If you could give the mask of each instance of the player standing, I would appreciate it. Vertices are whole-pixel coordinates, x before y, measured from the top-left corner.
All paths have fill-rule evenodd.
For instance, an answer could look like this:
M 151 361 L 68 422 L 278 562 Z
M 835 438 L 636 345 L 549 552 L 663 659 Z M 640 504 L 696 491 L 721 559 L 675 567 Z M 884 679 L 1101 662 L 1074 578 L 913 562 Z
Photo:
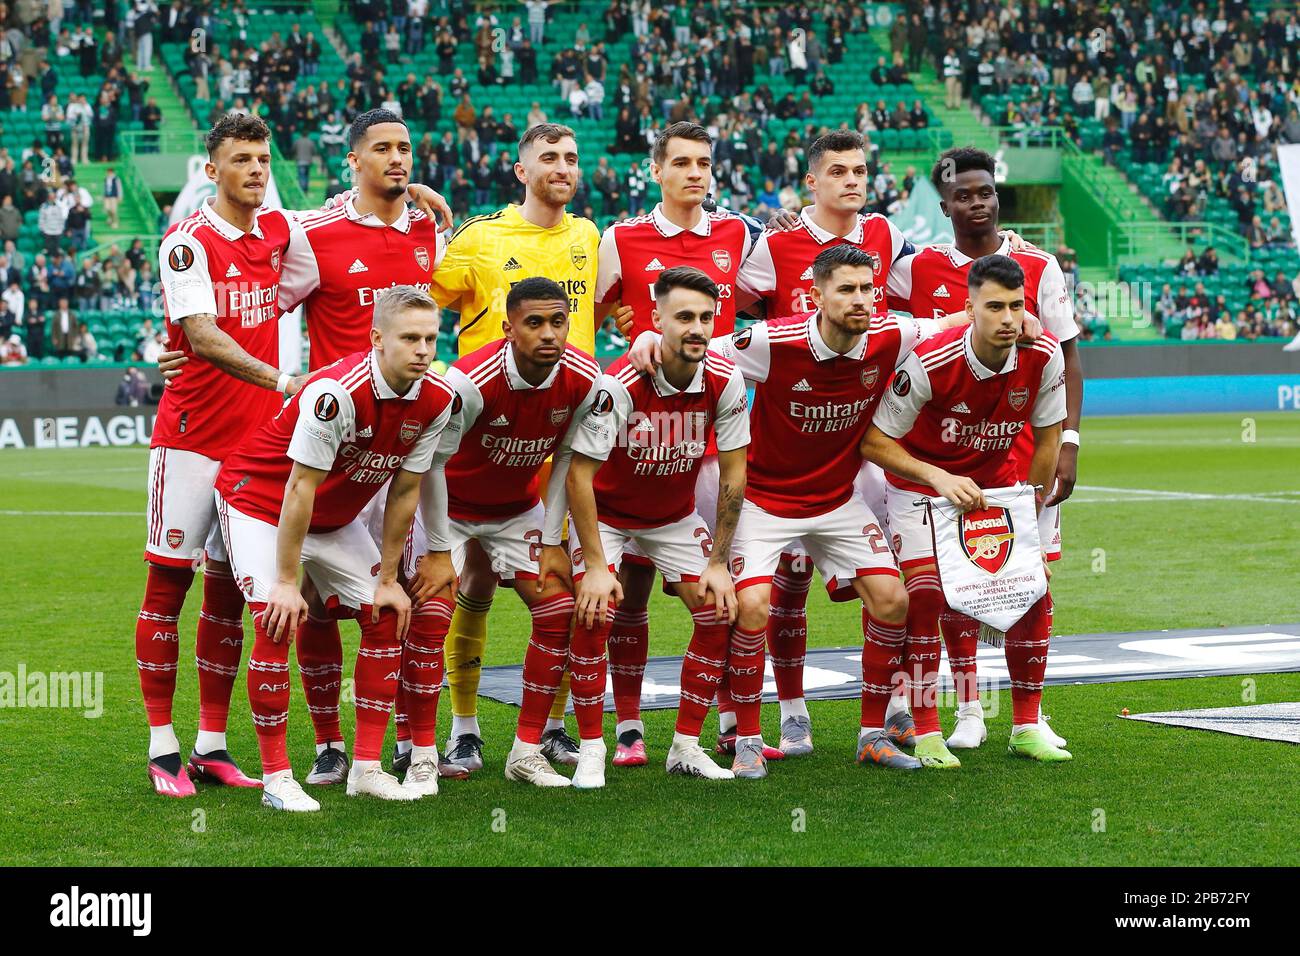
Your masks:
M 961 764 L 944 744 L 934 700 L 938 667 L 938 618 L 944 605 L 931 534 L 914 502 L 918 495 L 943 496 L 963 511 L 984 506 L 983 488 L 1009 486 L 1021 480 L 1022 466 L 1009 453 L 1024 430 L 1034 433 L 1034 450 L 1028 470 L 1029 483 L 1046 487 L 1054 476 L 1062 421 L 1066 418 L 1065 367 L 1059 342 L 1048 333 L 1026 348 L 1015 347 L 1026 303 L 1025 272 L 1016 261 L 998 254 L 977 259 L 965 276 L 972 325 L 938 334 L 919 346 L 898 371 L 862 445 L 862 454 L 889 472 L 888 505 L 891 529 L 899 540 L 899 560 L 908 584 L 906 676 L 916 727 L 915 755 L 926 767 L 955 768 Z M 1010 753 L 1043 761 L 1068 761 L 1072 756 L 1044 733 L 1038 716 L 1051 630 L 1051 597 L 1047 593 L 1006 633 L 1005 648 L 1014 711 Z
M 712 139 L 701 125 L 678 121 L 660 132 L 651 151 L 651 177 L 661 186 L 662 200 L 649 214 L 612 224 L 601 237 L 596 298 L 600 306 L 617 302 L 630 311 L 629 341 L 652 328 L 658 277 L 665 269 L 688 266 L 701 270 L 717 284 L 719 292 L 712 327 L 714 335 L 727 335 L 735 329 L 737 277 L 754 244 L 748 222 L 726 211 L 706 212 L 703 207 L 712 183 Z M 634 546 L 625 549 L 620 575 L 623 594 L 609 638 L 609 661 L 617 713 L 615 766 L 645 765 L 644 725 L 640 718 L 640 692 L 648 654 L 648 601 L 654 578 L 654 566 Z M 707 526 L 712 522 L 718 495 L 718 461 L 711 447 L 698 469 L 695 496 Z
M 401 285 L 389 291 L 375 309 L 371 350 L 354 353 L 314 374 L 271 422 L 249 436 L 223 465 L 216 482 L 216 501 L 233 568 L 253 614 L 256 638 L 249 664 L 248 691 L 263 764 L 263 805 L 286 811 L 316 811 L 320 806 L 294 781 L 286 748 L 289 699 L 288 646 L 308 612 L 297 578 L 301 564 L 330 609 L 357 618 L 362 631 L 355 672 L 356 760 L 347 778 L 347 794 L 409 801 L 437 791 L 436 773 L 406 787 L 381 769 L 379 757 L 397 687 L 411 604 L 396 575 L 419 497 L 421 476 L 429 469 L 456 395 L 429 367 L 437 353 L 438 308 L 421 289 Z M 359 515 L 385 485 L 388 489 L 381 549 Z M 450 599 L 443 599 L 446 618 L 450 613 Z
M 192 367 L 163 393 L 151 442 L 147 544 L 148 580 L 136 628 L 137 663 L 150 730 L 148 774 L 158 793 L 179 798 L 196 793 L 189 776 L 233 786 L 258 787 L 258 782 L 244 775 L 227 752 L 225 735 L 230 697 L 241 658 L 243 598 L 231 575 L 211 493 L 221 463 L 250 428 L 265 422 L 300 382 L 279 369 L 277 294 L 290 238 L 290 223 L 282 212 L 261 208 L 270 172 L 269 129 L 260 118 L 228 114 L 206 136 L 206 175 L 217 184 L 217 196 L 167 232 L 160 246 L 159 261 L 169 341 Z M 171 719 L 179 655 L 178 619 L 198 563 L 204 564 L 204 597 L 196 634 L 200 705 L 199 733 L 185 773 Z
M 666 761 L 667 772 L 717 779 L 731 779 L 731 771 L 718 767 L 699 745 L 699 733 L 723 671 L 736 598 L 727 563 L 743 497 L 749 432 L 745 383 L 734 364 L 708 351 L 720 289 L 710 277 L 694 267 L 675 267 L 656 273 L 652 323 L 662 334 L 663 363 L 653 374 L 636 371 L 626 356 L 613 363 L 602 377 L 597 401 L 572 434 L 572 460 L 566 478 L 567 502 L 581 547 L 571 551 L 578 611 L 569 656 L 581 745 L 574 787 L 603 787 L 605 747 L 602 734 L 605 676 L 605 648 L 621 589 L 615 573 L 627 545 L 633 541 L 690 610 L 694 626 L 682 667 L 680 704 L 673 743 Z M 715 434 L 720 477 L 713 532 L 695 507 L 697 471 Z M 552 499 L 547 509 L 563 511 L 566 501 Z
M 574 604 L 570 581 L 569 558 L 560 543 L 562 513 L 553 525 L 546 523 L 539 493 L 542 469 L 578 416 L 593 403 L 601 370 L 593 358 L 566 343 L 570 312 L 569 292 L 553 280 L 535 276 L 516 283 L 506 298 L 505 336 L 454 362 L 446 377 L 458 396 L 458 407 L 447 426 L 427 488 L 423 508 L 429 549 L 450 551 L 457 575 L 464 569 L 468 543 L 476 540 L 489 559 L 491 572 L 513 586 L 530 611 L 533 629 L 523 666 L 523 697 L 515 740 L 505 767 L 506 778 L 545 787 L 570 786 L 570 780 L 551 769 L 541 745 L 547 718 L 565 671 Z M 417 601 L 439 590 L 443 579 L 432 577 L 425 559 L 408 568 Z M 548 498 L 558 494 L 563 474 L 550 474 Z M 424 554 L 418 534 L 411 553 Z
M 587 355 L 595 354 L 595 289 L 599 235 L 593 222 L 567 212 L 581 174 L 574 130 L 557 124 L 539 124 L 526 130 L 519 143 L 515 174 L 527 191 L 522 205 L 509 204 L 498 212 L 468 219 L 453 235 L 430 292 L 441 306 L 456 308 L 462 317 L 458 345 L 463 358 L 500 339 L 508 320 L 506 302 L 512 287 L 528 277 L 546 277 L 559 282 L 569 306 L 569 342 Z M 481 769 L 483 740 L 477 718 L 477 693 L 486 639 L 486 622 L 497 581 L 485 552 L 471 540 L 467 548 L 446 650 L 447 678 L 451 692 L 453 725 L 445 759 L 469 770 Z M 576 764 L 578 746 L 563 728 L 567 689 L 562 690 L 546 723 L 544 746 L 549 759 Z
M 1054 256 L 1032 247 L 1013 248 L 1012 240 L 998 232 L 999 206 L 993 157 L 980 149 L 956 148 L 942 154 L 932 170 L 931 179 L 941 198 L 941 208 L 951 219 L 955 244 L 931 246 L 899 260 L 890 274 L 888 298 L 891 307 L 905 309 L 919 317 L 937 317 L 964 310 L 968 296 L 966 276 L 974 260 L 993 253 L 1011 257 L 1025 272 L 1025 313 L 1039 320 L 1043 328 L 1059 340 L 1066 371 L 1065 389 L 1067 412 L 1060 453 L 1041 518 L 1044 546 L 1049 562 L 1061 557 L 1059 504 L 1071 495 L 1076 478 L 1083 389 L 1083 380 L 1075 336 L 1079 333 L 1063 272 Z M 957 724 L 948 742 L 954 748 L 978 747 L 987 736 L 976 681 L 977 624 L 971 618 L 944 610 L 939 620 L 960 703 Z M 1026 429 L 1011 451 L 1021 481 L 1026 479 L 1033 454 L 1033 433 Z M 1040 723 L 1046 736 L 1062 748 L 1066 744 L 1043 719 Z

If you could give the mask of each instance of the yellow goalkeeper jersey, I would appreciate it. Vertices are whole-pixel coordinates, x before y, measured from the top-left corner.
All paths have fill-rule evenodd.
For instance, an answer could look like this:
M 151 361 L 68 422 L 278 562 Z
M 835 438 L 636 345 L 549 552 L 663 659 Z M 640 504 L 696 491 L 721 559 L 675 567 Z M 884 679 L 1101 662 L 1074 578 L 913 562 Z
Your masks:
M 511 203 L 498 212 L 468 219 L 453 233 L 444 257 L 432 276 L 431 293 L 440 306 L 457 308 L 462 316 L 457 348 L 461 357 L 503 336 L 506 297 L 513 284 L 527 277 L 542 276 L 558 282 L 568 293 L 570 305 L 570 327 L 568 343 L 591 355 L 595 350 L 594 300 L 600 235 L 593 221 L 567 212 L 558 226 L 544 229 L 523 219 L 519 207 Z

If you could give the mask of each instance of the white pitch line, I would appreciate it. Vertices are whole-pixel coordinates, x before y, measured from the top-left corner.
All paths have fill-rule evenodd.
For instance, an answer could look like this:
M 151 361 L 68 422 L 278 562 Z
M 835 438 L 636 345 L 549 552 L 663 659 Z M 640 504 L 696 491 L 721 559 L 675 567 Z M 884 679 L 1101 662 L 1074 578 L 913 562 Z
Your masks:
M 1261 503 L 1300 504 L 1300 500 L 1289 500 L 1285 498 L 1266 496 L 1291 495 L 1292 491 L 1270 492 L 1251 494 L 1219 494 L 1180 492 L 1152 489 L 1125 488 L 1105 486 L 1075 486 L 1078 491 L 1089 491 L 1124 495 L 1118 501 L 1160 500 L 1173 501 L 1243 501 Z
M 5 509 L 0 511 L 0 516 L 21 516 L 94 517 L 130 517 L 137 518 L 144 517 L 144 511 L 134 512 L 86 511 L 20 510 Z
M 135 473 L 146 474 L 147 469 L 138 466 L 123 467 L 83 470 L 72 470 L 64 469 L 21 472 L 8 477 L 23 478 L 54 476 L 97 475 L 109 473 Z

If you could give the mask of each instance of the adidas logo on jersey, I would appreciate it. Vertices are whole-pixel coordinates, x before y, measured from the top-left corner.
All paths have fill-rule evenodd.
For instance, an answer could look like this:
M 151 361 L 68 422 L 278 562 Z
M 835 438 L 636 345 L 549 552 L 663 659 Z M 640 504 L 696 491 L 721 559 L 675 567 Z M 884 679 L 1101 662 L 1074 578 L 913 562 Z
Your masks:
M 504 427 L 509 426 L 510 422 L 506 416 L 503 414 L 498 416 L 495 420 L 490 423 L 490 427 Z
M 946 288 L 946 285 L 942 284 L 931 293 L 935 297 L 950 297 L 950 294 Z
M 645 271 L 650 271 L 663 270 L 664 268 L 663 264 L 656 257 L 645 267 Z
M 510 271 L 523 269 L 522 267 L 514 257 L 510 257 L 503 267 L 503 271 Z
M 800 281 L 813 280 L 813 271 L 811 265 L 800 275 Z
M 358 257 L 348 269 L 348 274 L 355 274 L 364 272 L 368 272 L 368 268 Z
M 955 413 L 970 414 L 970 409 L 964 401 L 962 401 L 952 407 L 951 411 Z
M 231 263 L 226 273 L 226 278 L 238 277 L 242 275 L 235 265 L 236 264 Z
M 359 438 L 369 438 L 373 437 L 373 426 L 368 426 L 360 430 L 359 430 L 357 434 Z
M 809 392 L 813 390 L 812 386 L 808 383 L 806 379 L 802 379 L 792 387 L 792 390 L 798 392 Z

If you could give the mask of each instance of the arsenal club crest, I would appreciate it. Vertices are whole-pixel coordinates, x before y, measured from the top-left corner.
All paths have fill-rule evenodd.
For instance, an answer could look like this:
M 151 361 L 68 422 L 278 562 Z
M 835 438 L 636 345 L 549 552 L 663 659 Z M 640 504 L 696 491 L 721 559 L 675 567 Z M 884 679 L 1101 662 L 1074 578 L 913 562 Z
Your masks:
M 874 388 L 878 381 L 879 377 L 879 369 L 878 365 L 873 365 L 861 371 L 861 381 L 864 388 L 870 389 Z
M 1007 563 L 1011 555 L 1015 537 L 1010 512 L 1006 507 L 994 507 L 968 512 L 959 516 L 958 533 L 967 558 L 975 565 L 990 574 L 997 575 Z
M 552 425 L 557 427 L 563 424 L 570 412 L 570 406 L 566 406 L 550 409 L 550 421 Z
M 271 259 L 271 266 L 273 271 L 278 272 L 280 271 L 281 259 L 281 252 L 279 248 L 272 250 Z
M 723 249 L 712 251 L 712 260 L 716 267 L 723 272 L 728 272 L 731 270 L 732 262 L 730 251 Z
M 168 529 L 166 533 L 166 540 L 169 547 L 174 550 L 179 548 L 183 542 L 184 538 L 184 533 L 182 529 Z
M 580 270 L 584 268 L 588 260 L 587 253 L 583 246 L 574 244 L 570 247 L 571 261 L 575 268 Z
M 414 254 L 418 267 L 423 271 L 428 270 L 430 262 L 428 251 L 426 247 L 421 246 L 414 249 Z
M 743 556 L 735 556 L 731 558 L 730 566 L 733 577 L 739 577 L 743 571 L 745 564 Z
M 1009 403 L 1014 410 L 1019 411 L 1023 409 L 1027 402 L 1029 395 L 1029 390 L 1025 387 L 1012 388 L 1008 395 L 1008 399 Z
M 584 560 L 582 547 L 575 547 L 572 552 L 572 562 L 575 567 L 582 567 Z
M 399 436 L 403 444 L 410 445 L 421 434 L 423 427 L 418 421 L 409 419 L 403 421 L 399 431 Z
M 867 256 L 871 259 L 874 276 L 880 276 L 882 273 L 881 260 L 879 255 L 877 252 L 869 250 L 863 250 Z

